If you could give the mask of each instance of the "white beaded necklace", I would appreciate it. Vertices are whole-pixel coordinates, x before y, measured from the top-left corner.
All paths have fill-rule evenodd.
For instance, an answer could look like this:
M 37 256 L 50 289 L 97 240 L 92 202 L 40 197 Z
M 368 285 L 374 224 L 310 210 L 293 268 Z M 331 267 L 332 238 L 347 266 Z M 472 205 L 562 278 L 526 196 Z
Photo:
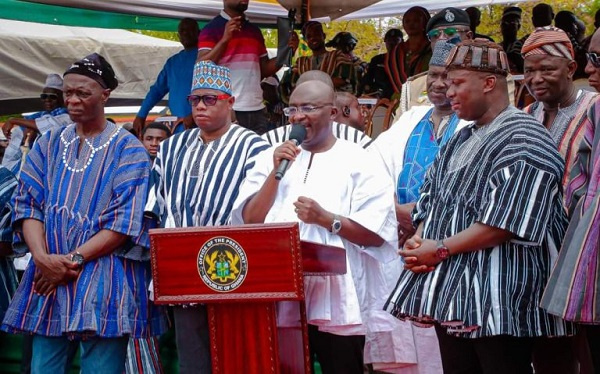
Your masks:
M 120 129 L 118 126 L 110 137 L 105 143 L 98 147 L 94 147 L 92 143 L 86 138 L 84 140 L 87 145 L 91 150 L 91 153 L 87 161 L 83 167 L 78 169 L 74 167 L 69 166 L 66 158 L 67 154 L 67 150 L 69 146 L 79 138 L 77 135 L 71 140 L 67 142 L 62 135 L 70 129 L 67 128 L 61 133 L 60 138 L 64 145 L 64 149 L 62 155 L 62 161 L 67 170 L 71 171 L 75 173 L 80 173 L 87 169 L 88 166 L 92 163 L 95 153 L 109 146 L 110 142 L 119 134 Z

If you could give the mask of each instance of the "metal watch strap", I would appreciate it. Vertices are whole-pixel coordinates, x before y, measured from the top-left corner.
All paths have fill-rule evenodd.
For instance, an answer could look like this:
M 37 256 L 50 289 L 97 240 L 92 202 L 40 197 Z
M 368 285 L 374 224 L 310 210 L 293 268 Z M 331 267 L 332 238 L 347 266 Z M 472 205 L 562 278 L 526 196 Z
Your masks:
M 336 215 L 333 216 L 333 220 L 331 226 L 331 232 L 334 234 L 338 234 L 342 227 L 342 222 L 341 224 L 340 216 L 336 214 Z
M 449 251 L 448 247 L 444 244 L 443 240 L 438 240 L 436 246 L 436 254 L 439 259 L 444 260 L 449 257 Z

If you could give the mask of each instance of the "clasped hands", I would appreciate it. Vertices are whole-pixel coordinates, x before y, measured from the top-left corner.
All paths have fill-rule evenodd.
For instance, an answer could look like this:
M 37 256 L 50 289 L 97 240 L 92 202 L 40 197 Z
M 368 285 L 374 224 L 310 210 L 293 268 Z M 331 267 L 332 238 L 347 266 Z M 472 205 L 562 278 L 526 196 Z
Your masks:
M 411 216 L 411 213 L 415 205 L 415 203 L 400 204 L 396 203 L 395 205 L 396 215 L 398 222 L 398 245 L 402 246 L 405 242 L 407 240 L 415 234 L 416 229 L 414 228 Z
M 40 295 L 46 296 L 53 292 L 58 285 L 66 284 L 78 277 L 81 270 L 77 264 L 70 259 L 70 254 L 65 255 L 51 254 L 44 254 L 33 259 L 36 266 L 36 271 L 34 277 L 34 291 Z
M 442 261 L 437 254 L 437 242 L 429 239 L 422 239 L 417 233 L 404 242 L 403 249 L 398 250 L 398 254 L 404 258 L 404 268 L 415 273 L 425 273 L 433 271 L 438 264 Z

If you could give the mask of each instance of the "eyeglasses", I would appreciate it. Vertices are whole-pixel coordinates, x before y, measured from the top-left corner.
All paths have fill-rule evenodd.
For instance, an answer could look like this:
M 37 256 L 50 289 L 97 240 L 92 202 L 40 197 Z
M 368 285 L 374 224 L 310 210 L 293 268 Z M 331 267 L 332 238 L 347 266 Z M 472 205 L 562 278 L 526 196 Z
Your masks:
M 43 100 L 56 100 L 58 99 L 58 95 L 57 94 L 49 93 L 43 93 L 41 94 L 40 95 L 40 99 Z
M 305 114 L 309 114 L 314 112 L 326 106 L 331 106 L 334 104 L 324 104 L 319 106 L 313 105 L 303 105 L 296 107 L 289 107 L 283 108 L 283 113 L 288 117 L 295 115 L 299 113 Z
M 600 68 L 600 57 L 597 53 L 593 52 L 588 52 L 590 53 L 586 53 L 587 60 L 596 68 Z
M 430 30 L 427 34 L 428 38 L 430 41 L 438 39 L 440 37 L 442 33 L 445 34 L 449 39 L 458 33 L 462 33 L 467 32 L 470 30 L 463 29 L 459 29 L 455 27 L 446 27 L 448 28 L 440 29 L 436 29 Z
M 215 106 L 218 100 L 223 100 L 227 99 L 232 96 L 226 94 L 222 94 L 220 95 L 187 95 L 187 99 L 190 105 L 194 106 L 194 107 L 198 105 L 201 100 L 205 106 Z

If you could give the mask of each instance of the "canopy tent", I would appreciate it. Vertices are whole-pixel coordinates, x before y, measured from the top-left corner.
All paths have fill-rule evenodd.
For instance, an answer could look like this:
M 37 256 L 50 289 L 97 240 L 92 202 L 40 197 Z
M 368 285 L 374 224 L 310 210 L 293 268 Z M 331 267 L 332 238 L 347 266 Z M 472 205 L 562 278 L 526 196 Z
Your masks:
M 340 18 L 343 19 L 364 19 L 384 17 L 392 17 L 400 15 L 404 13 L 410 8 L 414 6 L 421 6 L 433 13 L 434 12 L 452 6 L 464 9 L 471 6 L 481 6 L 497 4 L 516 3 L 528 1 L 529 0 L 463 0 L 459 1 L 455 0 L 382 0 L 364 8 Z
M 53 72 L 61 74 L 75 61 L 92 52 L 97 52 L 108 58 L 121 84 L 112 94 L 110 99 L 136 99 L 128 103 L 137 103 L 144 98 L 149 88 L 156 78 L 167 58 L 183 48 L 179 43 L 146 36 L 129 31 L 92 28 L 72 27 L 4 20 L 0 24 L 0 100 L 0 114 L 8 114 L 35 109 L 39 104 L 38 96 L 41 92 L 46 75 Z M 121 100 L 120 105 L 127 101 Z
M 185 17 L 193 18 L 199 21 L 201 26 L 219 14 L 223 7 L 223 0 L 104 0 L 100 1 L 92 0 L 47 0 L 33 1 L 11 0 L 0 0 L 0 4 L 3 10 L 0 14 L 0 18 L 33 22 L 74 26 L 165 31 L 176 31 L 179 20 Z M 252 21 L 260 26 L 274 27 L 277 17 L 287 17 L 289 12 L 274 0 L 251 1 L 247 14 Z
M 68 64 L 88 53 L 95 51 L 108 57 L 123 84 L 111 96 L 111 104 L 128 105 L 139 104 L 167 58 L 181 48 L 178 43 L 157 39 L 118 29 L 143 29 L 175 31 L 180 18 L 191 17 L 206 22 L 219 13 L 224 5 L 222 0 L 0 0 L 3 10 L 0 14 L 0 86 L 0 115 L 29 110 L 39 105 L 38 95 L 45 75 L 51 72 L 63 72 Z M 277 17 L 287 17 L 288 12 L 281 4 L 287 7 L 301 7 L 303 2 L 311 3 L 310 16 L 348 19 L 396 16 L 417 4 L 416 0 L 326 0 L 309 2 L 305 0 L 250 0 L 247 16 L 253 21 L 262 24 L 273 24 Z M 456 4 L 455 0 L 421 0 L 418 4 L 433 11 Z M 509 0 L 464 0 L 458 5 L 464 7 L 468 6 L 507 2 Z M 94 26 L 98 28 L 68 27 L 58 25 L 81 26 Z M 32 21 L 37 23 L 22 22 L 18 20 Z
M 177 29 L 177 20 L 187 16 L 205 23 L 219 13 L 223 5 L 222 0 L 47 0 L 0 0 L 3 11 L 0 18 L 54 24 L 95 27 L 173 31 Z M 288 13 L 287 9 L 296 8 L 299 17 L 303 1 L 309 4 L 310 17 L 324 20 L 331 19 L 363 19 L 381 17 L 391 17 L 401 15 L 409 8 L 415 5 L 423 6 L 432 12 L 448 6 L 457 6 L 462 7 L 521 2 L 525 0 L 464 0 L 459 2 L 455 0 L 325 0 L 318 1 L 297 0 L 250 0 L 247 16 L 255 23 L 262 26 L 273 26 L 277 17 L 287 17 Z

